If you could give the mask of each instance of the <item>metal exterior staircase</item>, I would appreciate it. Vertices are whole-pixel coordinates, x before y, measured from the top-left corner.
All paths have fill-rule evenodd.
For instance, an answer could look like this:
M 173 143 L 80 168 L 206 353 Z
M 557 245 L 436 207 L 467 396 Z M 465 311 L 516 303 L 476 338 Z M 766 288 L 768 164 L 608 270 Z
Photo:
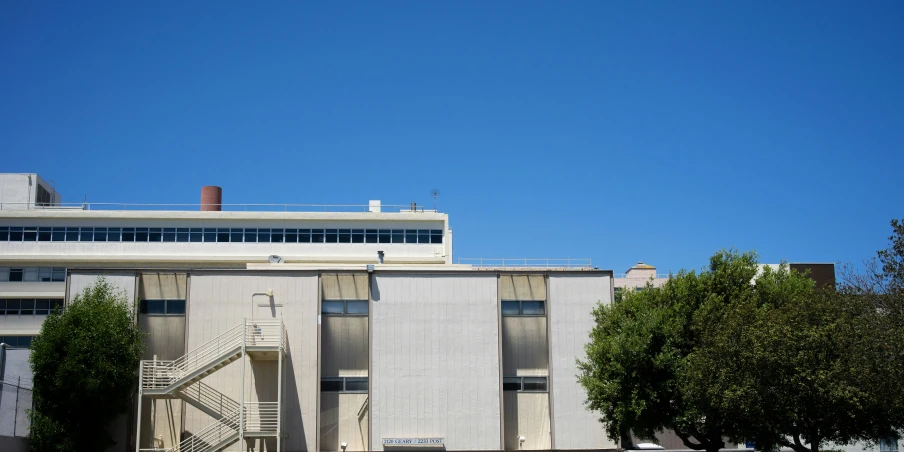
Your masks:
M 281 445 L 282 360 L 287 348 L 285 328 L 281 320 L 246 319 L 243 323 L 231 328 L 222 334 L 175 360 L 143 360 L 140 367 L 139 412 L 137 423 L 137 433 L 136 452 L 217 452 L 246 437 L 277 437 L 277 451 Z M 141 401 L 144 396 L 155 398 L 179 398 L 213 418 L 214 422 L 172 448 L 141 448 Z M 246 354 L 251 358 L 271 359 L 275 356 L 279 362 L 277 402 L 244 402 L 245 365 L 242 361 L 242 390 L 241 401 L 236 401 L 202 382 L 203 378 L 237 360 L 242 359 Z

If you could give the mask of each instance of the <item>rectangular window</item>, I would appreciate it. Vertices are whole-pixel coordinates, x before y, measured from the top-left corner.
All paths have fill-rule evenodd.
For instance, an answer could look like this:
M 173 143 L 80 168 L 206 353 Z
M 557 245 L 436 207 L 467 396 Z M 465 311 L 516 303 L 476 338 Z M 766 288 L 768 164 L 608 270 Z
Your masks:
M 880 452 L 898 452 L 898 442 L 896 438 L 892 437 L 881 438 L 879 444 Z
M 547 391 L 547 377 L 523 377 L 522 382 L 522 391 L 527 392 L 543 392 Z
M 10 228 L 8 227 L 0 227 L 0 241 L 8 241 L 9 239 L 9 234 Z
M 21 300 L 17 299 L 7 299 L 6 302 L 6 315 L 19 315 L 20 305 Z
M 404 243 L 404 230 L 393 230 L 391 231 L 392 239 L 392 243 Z
M 245 242 L 250 243 L 254 243 L 258 242 L 258 229 L 254 228 L 246 228 L 244 234 Z
M 11 347 L 20 348 L 29 348 L 35 336 L 0 336 L 0 342 L 7 344 Z
M 322 392 L 338 392 L 361 393 L 367 393 L 368 389 L 368 377 L 321 377 L 321 384 L 320 388 Z
M 324 230 L 322 229 L 312 229 L 311 232 L 311 243 L 323 243 L 324 241 Z
M 9 237 L 9 241 L 12 241 L 17 242 L 22 241 L 23 233 L 23 228 L 21 227 L 10 227 Z
M 514 301 L 502 300 L 502 316 L 509 316 L 520 315 L 520 304 L 518 301 Z
M 364 243 L 364 237 L 365 239 L 364 233 L 366 232 L 362 229 L 354 229 L 356 230 L 351 230 L 351 243 Z
M 338 241 L 338 230 L 336 229 L 327 229 L 325 233 L 325 242 L 328 243 L 337 243 Z
M 38 271 L 38 277 L 39 281 L 44 282 L 48 282 L 52 280 L 52 273 L 53 269 L 48 267 L 41 267 Z
M 134 242 L 136 234 L 135 233 L 135 228 L 122 228 L 122 231 L 121 236 L 122 242 Z
M 186 304 L 185 300 L 141 300 L 139 308 L 141 314 L 164 315 L 184 315 L 186 310 Z
M 217 239 L 217 233 L 216 228 L 203 228 L 203 243 L 216 243 Z
M 341 243 L 351 243 L 351 238 L 352 234 L 350 229 L 340 229 L 338 235 L 338 242 Z
M 322 300 L 322 314 L 327 315 L 340 315 L 344 314 L 344 301 L 338 300 Z
M 9 282 L 19 282 L 23 281 L 24 273 L 24 269 L 20 268 L 11 268 L 9 272 Z
M 298 230 L 296 229 L 285 229 L 284 239 L 285 243 L 297 243 L 298 241 Z
M 88 227 L 82 227 L 81 230 L 80 239 L 78 240 L 85 242 L 90 242 L 94 241 L 94 228 Z
M 108 242 L 120 242 L 121 240 L 121 228 L 108 228 L 107 239 Z
M 193 243 L 200 243 L 204 241 L 204 232 L 203 228 L 189 228 L 189 241 Z
M 52 281 L 58 282 L 62 282 L 65 281 L 66 273 L 66 269 L 64 268 L 53 268 L 52 275 Z
M 135 228 L 135 242 L 148 242 L 149 230 L 149 228 Z
M 0 282 L 8 282 L 9 280 L 9 275 L 10 269 L 8 268 L 0 268 Z
M 440 244 L 442 243 L 443 235 L 443 231 L 441 230 L 432 230 L 431 233 L 431 243 L 436 244 Z
M 103 228 L 97 227 L 98 228 L 94 228 L 94 241 L 97 242 L 106 242 L 107 240 L 107 228 Z
M 148 241 L 151 242 L 161 242 L 162 240 L 162 228 L 149 228 L 148 233 Z
M 270 229 L 258 229 L 258 239 L 257 241 L 261 243 L 269 243 L 271 237 L 270 233 Z
M 368 315 L 368 300 L 322 300 L 322 315 Z
M 502 300 L 502 315 L 507 316 L 541 316 L 545 315 L 545 301 L 528 301 Z
M 63 309 L 64 306 L 63 299 L 52 299 L 51 301 L 50 299 L 50 304 L 51 312 Z
M 179 242 L 188 242 L 189 240 L 189 228 L 177 228 L 176 237 L 176 241 Z
M 379 230 L 379 243 L 391 243 L 391 230 Z
M 544 392 L 548 391 L 548 377 L 503 377 L 503 391 L 536 392 Z
M 34 315 L 35 303 L 35 299 L 21 299 L 20 302 L 20 315 Z
M 365 232 L 365 243 L 378 243 L 378 230 L 371 229 L 367 229 Z
M 176 228 L 163 228 L 162 239 L 163 242 L 176 242 Z
M 38 267 L 29 267 L 25 268 L 23 280 L 25 282 L 38 282 Z
M 349 392 L 366 393 L 368 390 L 368 377 L 345 377 L 345 392 Z
M 271 243 L 283 243 L 284 241 L 284 236 L 283 229 L 271 229 Z
M 230 241 L 233 242 L 240 243 L 244 241 L 243 237 L 244 231 L 242 228 L 233 228 L 232 227 L 230 235 L 231 233 Z
M 78 241 L 79 239 L 79 228 L 77 227 L 67 227 L 66 229 L 65 236 L 65 240 L 68 241 Z
M 309 229 L 299 229 L 298 232 L 298 243 L 311 243 L 312 239 L 312 231 Z
M 7 300 L 5 299 L 0 299 L 0 315 L 5 315 L 6 313 L 6 308 Z
M 48 227 L 39 227 L 38 230 L 38 241 L 47 242 L 51 241 L 52 233 L 52 228 Z
M 521 391 L 521 377 L 503 377 L 503 391 Z
M 320 388 L 322 392 L 343 392 L 343 379 L 340 377 L 321 377 L 321 386 Z
M 46 299 L 36 299 L 35 302 L 35 315 L 48 315 L 50 308 L 50 300 Z
M 55 242 L 65 241 L 65 227 L 52 227 L 52 234 L 51 232 L 52 241 Z
M 217 228 L 216 241 L 219 243 L 228 243 L 230 240 L 230 228 Z
M 25 227 L 24 229 L 23 236 L 23 240 L 25 241 L 34 242 L 32 241 L 37 241 L 37 227 Z

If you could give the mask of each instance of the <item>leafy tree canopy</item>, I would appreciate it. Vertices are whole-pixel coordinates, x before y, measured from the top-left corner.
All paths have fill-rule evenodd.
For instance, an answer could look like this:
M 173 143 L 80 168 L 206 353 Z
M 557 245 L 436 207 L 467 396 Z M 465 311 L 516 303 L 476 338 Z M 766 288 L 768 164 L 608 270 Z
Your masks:
M 101 277 L 95 284 L 76 296 L 67 308 L 53 313 L 44 322 L 39 336 L 33 341 L 30 359 L 34 383 L 34 409 L 30 412 L 31 426 L 31 449 L 37 451 L 101 451 L 114 443 L 106 428 L 111 421 L 129 408 L 137 378 L 136 372 L 143 349 L 143 334 L 135 323 L 125 293 L 117 290 Z

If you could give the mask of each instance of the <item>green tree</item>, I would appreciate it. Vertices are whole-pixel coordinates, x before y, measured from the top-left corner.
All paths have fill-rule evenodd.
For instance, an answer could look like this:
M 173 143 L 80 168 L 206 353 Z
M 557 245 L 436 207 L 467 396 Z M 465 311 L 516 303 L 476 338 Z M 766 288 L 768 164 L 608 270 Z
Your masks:
M 753 296 L 751 282 L 758 272 L 756 253 L 751 252 L 723 251 L 712 256 L 708 269 L 699 273 L 683 271 L 673 276 L 660 288 L 648 287 L 640 292 L 627 292 L 621 300 L 609 305 L 599 305 L 593 312 L 596 322 L 586 349 L 587 360 L 578 363 L 580 371 L 579 380 L 587 393 L 589 409 L 599 412 L 609 437 L 614 441 L 630 431 L 640 438 L 652 438 L 657 431 L 672 429 L 689 449 L 715 451 L 725 446 L 723 438 L 732 435 L 732 423 L 699 399 L 688 398 L 697 394 L 687 392 L 688 358 L 700 344 L 706 329 L 713 327 L 700 320 L 717 317 L 735 301 Z
M 781 446 L 800 452 L 816 452 L 829 444 L 843 445 L 858 441 L 874 441 L 894 432 L 894 406 L 885 399 L 900 390 L 890 359 L 893 355 L 881 333 L 873 330 L 877 311 L 862 299 L 826 290 L 815 290 L 811 281 L 783 266 L 776 271 L 767 268 L 756 281 L 752 297 L 739 298 L 726 310 L 714 316 L 701 316 L 698 321 L 717 326 L 702 328 L 701 343 L 688 357 L 688 370 L 682 383 L 686 397 L 696 406 L 708 413 L 717 413 L 732 426 L 726 429 L 734 440 L 753 439 L 761 450 L 776 449 Z
M 106 428 L 119 415 L 129 408 L 137 378 L 136 372 L 143 349 L 143 334 L 134 321 L 125 293 L 117 290 L 102 278 L 79 294 L 65 310 L 58 310 L 50 315 L 43 324 L 40 334 L 33 342 L 30 359 L 34 384 L 34 408 L 29 414 L 31 422 L 31 451 L 101 451 L 115 443 Z

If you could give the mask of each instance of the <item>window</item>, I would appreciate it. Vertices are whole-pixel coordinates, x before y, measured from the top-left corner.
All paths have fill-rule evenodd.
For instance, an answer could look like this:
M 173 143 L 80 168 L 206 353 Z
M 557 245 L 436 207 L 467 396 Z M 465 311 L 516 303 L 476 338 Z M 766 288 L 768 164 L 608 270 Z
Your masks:
M 24 269 L 20 268 L 12 268 L 9 272 L 9 282 L 19 282 L 23 281 L 24 273 Z
M 284 237 L 284 241 L 287 243 L 297 243 L 298 241 L 298 230 L 296 229 L 285 229 Z
M 338 230 L 336 229 L 327 229 L 325 233 L 325 242 L 328 243 L 338 243 Z
M 368 300 L 323 300 L 321 312 L 324 315 L 367 315 L 369 310 L 368 306 L 369 304 Z
M 507 316 L 541 316 L 545 315 L 545 301 L 528 301 L 502 300 L 502 315 Z
M 10 228 L 8 227 L 0 227 L 0 241 L 8 241 L 9 239 L 9 234 Z
M 351 242 L 354 243 L 364 243 L 365 237 L 365 230 L 361 229 L 356 229 L 351 231 Z
M 39 281 L 44 282 L 56 281 L 58 282 L 65 281 L 66 268 L 36 267 L 28 267 L 26 268 L 0 268 L 0 282 L 35 282 Z
M 90 241 L 94 241 L 94 228 L 87 227 L 83 227 L 82 226 L 81 231 L 80 241 L 88 242 Z
M 323 243 L 324 241 L 324 229 L 312 229 L 311 232 L 311 243 Z
M 186 311 L 186 300 L 141 300 L 139 308 L 141 314 L 158 315 L 184 315 Z
M 24 227 L 23 240 L 26 241 L 36 241 L 38 233 L 37 228 L 33 227 L 26 227 L 25 229 Z
M 372 229 L 369 229 L 365 230 L 365 243 L 378 243 L 378 230 Z
M 270 242 L 270 229 L 258 229 L 258 242 L 266 243 Z
M 107 239 L 108 242 L 120 242 L 121 240 L 121 228 L 108 228 Z
M 177 228 L 176 237 L 176 241 L 179 242 L 188 242 L 189 240 L 189 228 Z
M 393 230 L 391 231 L 392 239 L 392 243 L 405 243 L 404 236 L 404 230 Z
M 503 377 L 503 391 L 534 392 L 546 392 L 548 389 L 548 377 Z
M 9 241 L 22 241 L 23 233 L 23 228 L 21 227 L 10 227 L 9 230 Z
M 11 347 L 22 348 L 30 348 L 31 343 L 35 336 L 0 336 L 0 342 L 5 343 Z
M 366 393 L 368 390 L 368 377 L 321 377 L 321 392 L 337 392 L 360 393 Z
M 63 299 L 0 299 L 0 315 L 4 315 L 8 316 L 15 315 L 29 316 L 36 315 L 47 315 L 55 310 L 63 307 Z
M 163 228 L 162 237 L 162 241 L 165 242 L 175 242 L 176 240 L 176 228 Z
M 271 229 L 271 243 L 282 243 L 284 240 L 283 229 Z
M 38 228 L 38 241 L 45 241 L 43 242 L 51 241 L 52 229 L 53 228 L 47 227 L 40 227 L 42 228 Z
M 351 230 L 349 229 L 340 229 L 338 233 L 338 242 L 341 243 L 351 243 Z
M 101 228 L 99 227 L 94 229 L 94 241 L 97 242 L 106 242 L 107 240 L 107 228 Z
M 892 437 L 887 437 L 880 440 L 879 445 L 880 452 L 898 452 L 898 442 L 896 438 Z

